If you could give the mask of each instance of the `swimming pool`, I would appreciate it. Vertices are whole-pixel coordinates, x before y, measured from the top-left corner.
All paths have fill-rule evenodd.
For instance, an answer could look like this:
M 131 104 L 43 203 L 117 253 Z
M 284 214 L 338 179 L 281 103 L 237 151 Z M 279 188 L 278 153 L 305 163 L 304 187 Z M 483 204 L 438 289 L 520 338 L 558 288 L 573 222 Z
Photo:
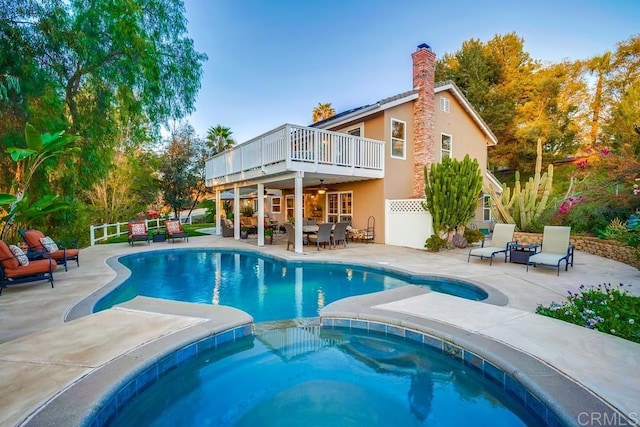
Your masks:
M 488 295 L 484 290 L 476 286 L 459 280 L 437 277 L 420 278 L 376 269 L 339 264 L 304 262 L 289 263 L 258 256 L 254 253 L 204 249 L 183 249 L 179 250 L 145 252 L 122 257 L 118 260 L 132 272 L 127 280 L 96 303 L 94 313 L 133 298 L 138 295 L 179 301 L 231 306 L 251 314 L 256 322 L 317 317 L 320 311 L 326 304 L 346 297 L 392 289 L 413 284 L 427 287 L 432 290 L 474 300 L 485 300 Z
M 189 425 L 280 426 L 292 425 L 409 426 L 433 425 L 452 426 L 467 424 L 472 420 L 477 425 L 509 426 L 526 425 L 534 426 L 546 424 L 502 387 L 485 379 L 480 373 L 462 364 L 456 359 L 421 345 L 394 337 L 362 332 L 307 327 L 269 330 L 201 354 L 159 378 L 157 382 L 128 401 L 107 424 L 120 426 Z

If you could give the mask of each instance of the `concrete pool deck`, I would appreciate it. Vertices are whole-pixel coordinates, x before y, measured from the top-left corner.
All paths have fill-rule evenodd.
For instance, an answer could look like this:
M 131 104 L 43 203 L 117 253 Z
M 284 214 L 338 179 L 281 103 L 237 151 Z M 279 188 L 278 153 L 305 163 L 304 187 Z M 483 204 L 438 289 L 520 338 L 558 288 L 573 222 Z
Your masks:
M 447 326 L 455 326 L 473 335 L 491 339 L 521 351 L 553 367 L 605 400 L 632 421 L 638 419 L 640 396 L 640 345 L 597 332 L 533 314 L 537 305 L 563 300 L 568 290 L 577 291 L 580 285 L 614 284 L 623 283 L 632 294 L 640 296 L 640 271 L 627 265 L 581 252 L 576 252 L 574 268 L 557 276 L 554 268 L 532 268 L 527 272 L 525 266 L 497 261 L 490 267 L 487 260 L 472 259 L 467 263 L 467 249 L 435 254 L 412 249 L 373 244 L 351 244 L 346 248 L 316 251 L 315 247 L 306 247 L 304 254 L 294 254 L 277 238 L 275 244 L 257 248 L 254 240 L 241 241 L 215 236 L 191 237 L 189 242 L 137 244 L 132 248 L 125 243 L 91 247 L 81 250 L 80 267 L 71 266 L 68 272 L 56 271 L 54 290 L 45 281 L 6 288 L 0 297 L 0 317 L 3 327 L 0 331 L 0 378 L 4 386 L 0 392 L 0 425 L 18 425 L 61 390 L 93 370 L 162 338 L 200 327 L 204 317 L 197 315 L 160 313 L 139 308 L 134 311 L 118 308 L 65 323 L 64 319 L 73 306 L 114 279 L 117 274 L 105 261 L 113 257 L 142 251 L 188 247 L 233 248 L 258 251 L 288 260 L 332 261 L 406 270 L 413 274 L 451 276 L 497 289 L 508 297 L 508 304 L 503 307 L 432 293 L 399 299 L 390 298 L 376 305 L 375 310 L 384 311 L 386 316 L 401 319 L 409 315 Z M 141 317 L 147 320 L 138 333 L 132 333 L 131 319 Z M 57 375 L 35 375 L 39 368 Z M 73 334 L 60 332 L 72 328 Z

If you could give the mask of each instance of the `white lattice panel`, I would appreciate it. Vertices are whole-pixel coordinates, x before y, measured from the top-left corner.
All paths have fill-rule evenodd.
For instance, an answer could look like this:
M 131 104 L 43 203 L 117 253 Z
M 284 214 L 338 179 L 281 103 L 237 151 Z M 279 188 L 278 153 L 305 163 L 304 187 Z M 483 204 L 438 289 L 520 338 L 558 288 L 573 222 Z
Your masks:
M 402 199 L 398 200 L 388 200 L 388 213 L 424 213 L 425 211 L 422 206 L 422 203 L 426 200 L 422 199 Z

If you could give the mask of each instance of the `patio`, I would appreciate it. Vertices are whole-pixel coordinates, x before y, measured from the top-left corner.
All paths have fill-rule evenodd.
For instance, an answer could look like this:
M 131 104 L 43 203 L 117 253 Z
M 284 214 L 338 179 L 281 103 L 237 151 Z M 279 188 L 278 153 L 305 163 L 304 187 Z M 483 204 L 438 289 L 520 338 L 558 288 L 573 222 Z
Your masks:
M 486 261 L 474 260 L 466 262 L 468 249 L 436 254 L 400 247 L 350 242 L 348 247 L 317 251 L 314 246 L 305 246 L 303 254 L 287 251 L 279 235 L 273 245 L 257 246 L 257 239 L 239 240 L 214 236 L 202 236 L 181 244 L 159 243 L 130 247 L 126 244 L 99 245 L 83 249 L 83 263 L 64 272 L 57 272 L 54 290 L 45 283 L 20 285 L 6 289 L 0 298 L 3 327 L 0 333 L 0 365 L 9 368 L 29 361 L 15 359 L 10 356 L 17 347 L 29 349 L 33 357 L 45 351 L 47 333 L 56 334 L 70 308 L 115 278 L 116 274 L 104 261 L 109 258 L 141 251 L 187 247 L 226 248 L 252 249 L 289 260 L 327 261 L 403 269 L 411 273 L 453 276 L 498 290 L 510 298 L 507 307 L 500 307 L 478 302 L 462 301 L 454 297 L 431 293 L 377 304 L 390 316 L 401 319 L 409 313 L 433 323 L 465 329 L 469 338 L 476 336 L 496 340 L 534 355 L 575 379 L 626 413 L 631 414 L 640 398 L 639 363 L 637 359 L 638 345 L 607 335 L 532 314 L 538 304 L 562 300 L 568 289 L 576 292 L 581 284 L 620 283 L 631 285 L 630 292 L 640 296 L 640 276 L 636 268 L 581 252 L 576 253 L 575 266 L 557 276 L 554 269 L 540 268 L 532 269 L 527 273 L 523 265 L 497 262 L 490 267 Z M 0 398 L 15 405 L 0 422 L 12 424 L 28 414 L 36 404 L 32 399 L 29 407 L 23 407 L 19 395 L 24 385 L 12 373 L 15 369 L 2 369 L 2 383 L 6 385 L 0 393 Z M 76 377 L 65 379 L 42 376 L 38 384 L 40 403 Z M 88 336 L 96 335 L 98 315 L 82 318 Z M 119 338 L 114 335 L 109 339 L 101 335 L 99 339 L 114 342 L 113 354 L 126 353 L 129 349 L 117 347 Z M 153 339 L 152 333 L 140 339 L 139 347 Z M 78 351 L 75 338 L 68 343 L 68 349 Z M 118 267 L 120 280 L 126 279 L 126 270 Z M 38 333 L 39 340 L 31 342 L 28 335 Z M 64 343 L 58 343 L 58 348 L 64 351 Z M 560 329 L 566 332 L 561 336 L 556 333 Z M 113 328 L 110 334 L 122 333 Z M 26 394 L 34 388 L 24 388 Z M 54 362 L 49 368 L 56 370 Z

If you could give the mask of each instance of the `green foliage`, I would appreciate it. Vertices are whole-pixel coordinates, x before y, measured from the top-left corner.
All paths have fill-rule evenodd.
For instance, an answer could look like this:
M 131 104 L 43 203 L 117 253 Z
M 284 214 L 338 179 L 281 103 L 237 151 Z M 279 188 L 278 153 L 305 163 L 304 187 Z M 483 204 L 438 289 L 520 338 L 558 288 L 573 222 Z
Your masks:
M 485 237 L 484 233 L 476 229 L 469 228 L 467 227 L 464 231 L 464 237 L 467 241 L 470 244 L 483 241 Z
M 597 235 L 599 231 L 606 230 L 610 223 L 616 218 L 626 220 L 630 215 L 629 211 L 622 207 L 614 207 L 603 205 L 599 202 L 593 201 L 586 201 L 573 207 L 565 215 L 557 217 L 557 221 L 565 225 L 572 227 L 572 233 L 587 235 Z
M 198 146 L 193 129 L 186 124 L 173 132 L 167 148 L 162 157 L 160 168 L 161 179 L 159 185 L 166 203 L 172 208 L 175 217 L 179 217 L 180 211 L 194 205 L 193 194 L 198 194 L 199 186 L 200 168 L 198 164 Z
M 78 137 L 74 135 L 67 135 L 62 131 L 53 134 L 45 133 L 41 134 L 28 122 L 25 128 L 25 137 L 26 147 L 9 147 L 6 151 L 16 164 L 16 176 L 13 183 L 13 194 L 0 194 L 0 201 L 5 202 L 0 205 L 4 211 L 0 219 L 4 224 L 0 238 L 4 238 L 6 231 L 17 221 L 25 222 L 31 219 L 69 208 L 68 202 L 55 195 L 46 194 L 30 203 L 29 191 L 34 174 L 46 166 L 47 162 L 61 155 L 77 151 L 77 147 L 71 146 Z
M 205 209 L 205 217 L 204 221 L 210 223 L 214 222 L 214 220 L 216 212 L 216 203 L 212 200 L 208 200 L 208 199 L 200 202 L 198 206 Z
M 232 147 L 235 143 L 234 139 L 231 136 L 233 132 L 227 127 L 220 125 L 209 127 L 206 138 L 207 145 L 211 151 L 210 154 L 213 155 L 220 153 Z
M 545 211 L 548 205 L 550 196 L 552 191 L 553 171 L 553 164 L 548 165 L 548 171 L 541 175 L 542 163 L 542 142 L 539 138 L 537 145 L 537 153 L 535 171 L 534 176 L 529 178 L 522 190 L 519 172 L 516 172 L 515 179 L 515 183 L 513 191 L 503 183 L 503 192 L 501 198 L 491 186 L 485 188 L 485 191 L 490 194 L 493 203 L 492 208 L 493 215 L 503 223 L 516 224 L 519 230 L 524 231 L 530 231 L 530 224 Z
M 585 287 L 581 284 L 579 293 L 573 293 L 569 290 L 566 300 L 561 303 L 552 302 L 548 307 L 540 305 L 536 308 L 536 313 L 620 337 L 631 341 L 640 343 L 640 297 L 630 296 L 622 284 L 616 287 L 609 284 Z
M 246 205 L 241 206 L 240 213 L 241 211 L 242 216 L 247 217 L 251 217 L 254 215 L 255 211 L 252 205 L 248 204 L 244 204 Z
M 426 201 L 423 204 L 423 208 L 432 214 L 434 234 L 449 233 L 465 225 L 473 218 L 482 186 L 482 178 L 477 160 L 466 155 L 462 161 L 446 157 L 441 163 L 432 163 L 430 168 L 424 167 Z
M 428 251 L 433 252 L 439 252 L 440 250 L 448 248 L 448 244 L 447 240 L 442 238 L 436 234 L 434 234 L 428 238 L 425 243 L 425 247 Z

